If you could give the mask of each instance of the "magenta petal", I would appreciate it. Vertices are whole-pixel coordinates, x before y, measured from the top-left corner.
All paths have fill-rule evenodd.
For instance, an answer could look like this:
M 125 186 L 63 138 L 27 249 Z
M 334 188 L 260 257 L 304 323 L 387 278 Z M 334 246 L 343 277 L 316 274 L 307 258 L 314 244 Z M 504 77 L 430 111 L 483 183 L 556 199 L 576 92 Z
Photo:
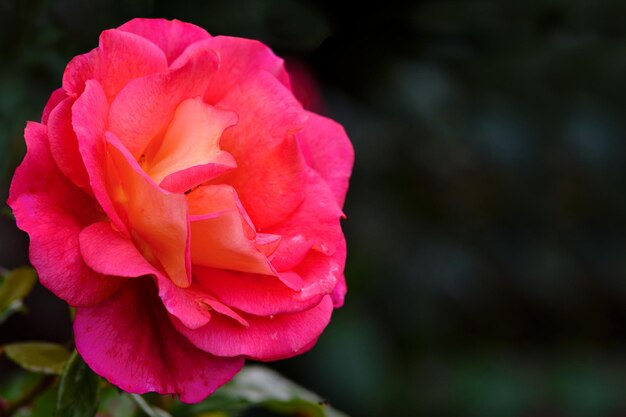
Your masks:
M 108 112 L 108 105 L 104 91 L 98 82 L 90 79 L 85 85 L 85 92 L 77 99 L 72 108 L 72 123 L 77 137 L 79 150 L 86 168 L 93 193 L 102 208 L 118 230 L 126 232 L 127 228 L 116 211 L 106 186 L 105 131 Z
M 95 271 L 103 274 L 124 277 L 138 277 L 149 274 L 159 273 L 142 255 L 131 240 L 123 236 L 113 228 L 110 222 L 99 222 L 91 225 L 80 232 L 80 248 L 83 258 L 88 266 Z
M 333 302 L 334 308 L 338 308 L 342 307 L 344 303 L 344 299 L 347 292 L 347 287 L 346 283 L 345 278 L 342 273 L 342 276 L 338 280 L 337 284 L 331 295 Z
M 131 80 L 159 72 L 166 71 L 168 67 L 167 59 L 163 51 L 151 42 L 140 36 L 124 31 L 112 29 L 101 32 L 98 52 L 98 63 L 94 74 L 103 87 L 107 97 L 112 98 Z
M 242 38 L 226 36 L 216 36 L 201 43 L 202 47 L 215 50 L 219 52 L 221 59 L 220 67 L 211 77 L 211 81 L 205 93 L 204 98 L 207 103 L 216 103 L 228 93 L 230 89 L 252 78 L 260 71 L 266 71 L 271 74 L 286 87 L 290 88 L 289 77 L 284 67 L 284 61 L 273 53 L 270 48 L 258 41 Z
M 194 267 L 194 278 L 197 283 L 211 292 L 222 302 L 238 310 L 255 315 L 264 316 L 275 314 L 293 313 L 307 310 L 318 304 L 324 296 L 331 293 L 337 281 L 336 275 L 339 265 L 335 260 L 316 251 L 311 251 L 305 259 L 294 271 L 281 273 L 281 275 L 292 275 L 298 277 L 301 282 L 298 289 L 290 288 L 283 282 L 275 277 L 265 275 L 245 273 L 210 268 Z
M 296 134 L 308 164 L 321 175 L 328 184 L 335 195 L 341 208 L 343 205 L 354 160 L 354 151 L 351 143 L 341 125 L 330 119 L 309 112 L 309 117 L 302 130 Z
M 272 258 L 272 263 L 278 271 L 289 270 L 299 263 L 300 257 L 307 253 L 310 247 L 331 256 L 344 239 L 340 224 L 342 214 L 335 197 L 326 183 L 317 173 L 310 169 L 307 173 L 307 180 L 304 187 L 305 198 L 301 205 L 286 219 L 275 227 L 269 228 L 264 232 L 282 235 L 282 240 Z
M 185 327 L 176 319 L 172 319 L 178 330 L 200 349 L 216 355 L 229 357 L 242 355 L 257 360 L 276 360 L 290 357 L 302 353 L 306 348 L 310 348 L 329 322 L 333 308 L 330 296 L 325 296 L 318 305 L 310 309 L 299 313 L 260 317 L 246 314 L 242 315 L 250 325 L 246 328 L 230 318 L 219 315 L 214 315 L 209 323 L 199 329 L 191 330 Z
M 225 131 L 220 142 L 221 148 L 231 153 L 238 163 L 238 169 L 223 180 L 235 187 L 242 202 L 256 227 L 262 229 L 277 224 L 296 209 L 304 197 L 302 188 L 307 168 L 294 134 L 302 125 L 306 119 L 306 115 L 290 91 L 267 72 L 259 72 L 252 78 L 230 90 L 219 105 L 236 112 L 239 117 L 239 123 Z
M 42 113 L 41 124 L 47 124 L 48 118 L 53 109 L 61 102 L 68 97 L 66 93 L 62 88 L 58 88 L 52 93 L 47 102 Z
M 58 296 L 74 306 L 81 306 L 93 304 L 105 299 L 118 290 L 121 284 L 121 279 L 104 276 L 91 270 L 83 261 L 79 248 L 79 233 L 86 226 L 101 219 L 104 215 L 90 197 L 67 180 L 56 167 L 49 150 L 45 126 L 32 122 L 27 125 L 25 133 L 28 150 L 26 157 L 15 173 L 11 186 L 9 201 L 19 227 L 30 235 L 30 261 L 37 270 L 41 283 Z
M 336 284 L 331 294 L 331 295 L 335 309 L 343 306 L 345 296 L 347 292 L 347 287 L 345 277 L 343 272 L 345 268 L 346 254 L 346 242 L 343 238 L 337 246 L 335 251 L 331 257 L 336 266 L 335 273 L 337 279 Z
M 197 348 L 178 332 L 168 319 L 166 311 L 161 305 L 152 283 L 143 280 L 137 281 L 133 280 L 109 300 L 95 306 L 77 309 L 74 324 L 76 348 L 90 368 L 113 384 L 128 392 L 141 394 L 153 391 L 158 393 L 179 395 L 183 402 L 192 403 L 201 401 L 234 376 L 240 369 L 244 361 L 242 357 L 226 358 L 213 356 Z
M 82 93 L 84 89 L 86 81 L 94 78 L 95 71 L 97 67 L 98 57 L 98 53 L 97 48 L 85 54 L 79 55 L 73 58 L 66 67 L 63 75 L 62 86 L 67 95 L 72 97 L 76 97 Z
M 159 296 L 168 312 L 179 319 L 187 328 L 194 329 L 201 327 L 210 321 L 211 317 L 210 310 L 205 300 L 212 297 L 202 290 L 193 285 L 186 288 L 181 288 L 175 285 L 171 281 L 161 274 L 156 275 L 159 292 Z
M 71 98 L 66 98 L 55 107 L 50 114 L 48 120 L 48 134 L 51 153 L 58 167 L 65 176 L 76 185 L 88 192 L 91 192 L 88 175 L 78 148 L 78 141 L 73 129 L 72 122 L 72 106 L 75 101 Z
M 190 45 L 198 41 L 210 38 L 210 35 L 203 29 L 195 25 L 177 20 L 135 18 L 128 22 L 118 28 L 120 30 L 137 34 L 151 41 L 166 53 L 168 62 L 172 62 Z
M 181 289 L 172 283 L 167 277 L 148 262 L 135 246 L 133 242 L 114 230 L 109 222 L 100 222 L 92 225 L 83 230 L 80 235 L 80 249 L 87 265 L 100 273 L 127 277 L 138 277 L 146 275 L 154 276 L 159 288 L 159 295 L 168 312 L 179 318 L 187 327 L 194 328 L 200 327 L 209 321 L 211 316 L 206 306 L 201 303 L 208 295 L 204 292 L 191 289 Z

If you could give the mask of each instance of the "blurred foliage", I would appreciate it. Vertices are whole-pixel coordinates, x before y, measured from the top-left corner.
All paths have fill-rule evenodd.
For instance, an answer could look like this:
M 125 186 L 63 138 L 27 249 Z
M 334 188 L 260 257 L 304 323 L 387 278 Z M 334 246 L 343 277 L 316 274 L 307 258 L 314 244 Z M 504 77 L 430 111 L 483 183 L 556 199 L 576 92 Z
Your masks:
M 8 272 L 0 276 L 0 325 L 15 312 L 24 312 L 26 308 L 23 303 L 23 299 L 29 294 L 36 282 L 36 273 L 32 268 L 26 267 L 21 267 Z
M 126 393 L 104 381 L 90 370 L 74 350 L 60 377 L 44 377 L 34 373 L 17 372 L 0 386 L 0 416 L 31 417 L 230 417 L 251 417 L 260 412 L 267 416 L 321 417 L 348 417 L 336 410 L 318 396 L 290 381 L 273 371 L 261 366 L 247 366 L 229 382 L 204 401 L 194 404 L 185 404 L 172 397 L 160 396 L 156 394 L 139 395 Z M 49 373 L 47 369 L 33 369 L 28 362 L 17 361 L 28 370 L 41 373 Z
M 349 290 L 346 306 L 336 312 L 328 330 L 309 354 L 271 365 L 354 416 L 617 416 L 625 414 L 626 348 L 626 170 L 626 86 L 626 3 L 621 0 L 532 0 L 521 2 L 493 0 L 431 0 L 374 4 L 303 0 L 222 0 L 177 2 L 166 0 L 0 0 L 0 195 L 6 196 L 10 174 L 24 153 L 22 134 L 25 120 L 37 120 L 49 93 L 60 84 L 63 67 L 71 57 L 95 47 L 99 32 L 136 16 L 176 18 L 200 24 L 212 33 L 252 37 L 268 43 L 282 56 L 305 65 L 320 85 L 324 112 L 344 124 L 354 144 L 357 158 L 344 221 L 349 248 L 347 275 Z M 38 285 L 27 300 L 33 315 L 13 315 L 0 333 L 0 344 L 32 337 L 64 343 L 71 333 L 66 308 Z M 0 265 L 11 267 L 27 263 L 26 239 L 8 218 L 0 216 Z M 0 362 L 0 380 L 12 369 L 10 363 Z
M 62 346 L 53 343 L 37 342 L 24 342 L 22 343 L 14 343 L 5 345 L 0 348 L 0 353 L 3 353 L 14 362 L 23 368 L 33 372 L 38 372 L 46 374 L 63 374 L 64 369 L 66 364 L 70 358 L 70 352 Z

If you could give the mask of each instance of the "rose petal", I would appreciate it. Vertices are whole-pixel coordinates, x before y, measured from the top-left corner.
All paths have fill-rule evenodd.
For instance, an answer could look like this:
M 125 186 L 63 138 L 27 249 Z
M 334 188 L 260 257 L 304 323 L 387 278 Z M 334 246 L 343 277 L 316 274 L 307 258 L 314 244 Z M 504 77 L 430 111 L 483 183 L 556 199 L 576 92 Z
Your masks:
M 76 185 L 91 194 L 91 189 L 89 183 L 89 178 L 78 147 L 78 141 L 72 125 L 72 106 L 75 101 L 71 98 L 66 98 L 55 107 L 51 112 L 48 119 L 48 135 L 51 153 L 60 171 L 71 181 Z
M 228 210 L 211 215 L 190 217 L 191 236 L 191 261 L 193 265 L 197 265 L 270 275 L 277 275 L 266 256 L 259 251 L 251 240 L 246 236 L 239 211 L 233 210 Z
M 207 298 L 213 298 L 205 292 L 190 288 L 182 289 L 172 283 L 164 274 L 149 263 L 138 250 L 132 241 L 126 238 L 112 228 L 110 222 L 98 222 L 84 229 L 80 235 L 80 249 L 85 262 L 94 270 L 101 273 L 127 277 L 139 277 L 147 275 L 154 276 L 159 289 L 159 296 L 169 313 L 179 318 L 184 325 L 190 328 L 199 328 L 210 320 L 211 315 L 203 300 Z
M 192 285 L 186 288 L 181 288 L 175 285 L 168 279 L 164 277 L 160 274 L 156 274 L 158 289 L 159 287 L 159 296 L 168 312 L 179 319 L 184 326 L 191 329 L 196 329 L 208 323 L 212 316 L 206 303 L 205 300 L 210 297 L 206 292 L 199 290 Z
M 233 87 L 245 82 L 252 78 L 260 71 L 267 71 L 286 87 L 290 88 L 289 77 L 284 67 L 284 61 L 273 53 L 271 49 L 259 41 L 229 36 L 217 36 L 200 43 L 194 47 L 202 47 L 219 51 L 221 60 L 219 69 L 211 76 L 211 80 L 203 98 L 208 103 L 216 103 L 224 97 Z
M 111 104 L 108 129 L 115 134 L 138 160 L 146 148 L 158 135 L 162 134 L 171 121 L 177 107 L 183 100 L 201 95 L 206 87 L 210 75 L 217 67 L 219 60 L 215 52 L 208 50 L 197 50 L 179 67 L 160 73 L 133 80 L 124 87 Z
M 212 163 L 213 166 L 224 166 L 228 169 L 236 166 L 234 159 L 228 154 L 220 150 L 219 141 L 224 130 L 238 121 L 235 113 L 219 109 L 203 103 L 200 98 L 184 100 L 177 108 L 172 121 L 168 127 L 163 139 L 154 151 L 147 150 L 145 161 L 142 165 L 147 173 L 157 184 L 170 175 L 187 169 Z M 187 189 L 199 184 L 188 181 L 189 183 Z M 211 178 L 205 178 L 200 182 L 205 182 Z
M 63 78 L 63 87 L 69 96 L 76 97 L 82 93 L 86 82 L 91 79 L 97 80 L 102 86 L 106 95 L 110 99 L 116 95 L 127 83 L 134 79 L 167 70 L 168 66 L 167 60 L 163 51 L 151 42 L 140 36 L 124 31 L 112 29 L 101 33 L 99 47 L 86 54 L 80 55 L 72 59 L 67 66 Z
M 186 196 L 190 215 L 191 239 L 191 258 L 194 265 L 277 276 L 276 272 L 267 258 L 266 254 L 274 251 L 279 237 L 264 235 L 258 236 L 252 223 L 238 199 L 236 191 L 227 184 L 201 186 Z M 278 276 L 278 278 L 291 288 L 300 289 L 302 283 L 300 279 L 287 276 Z
M 214 162 L 208 163 L 203 165 L 195 166 L 170 174 L 161 181 L 160 187 L 168 191 L 175 193 L 183 193 L 188 191 L 199 185 L 214 179 L 236 168 L 236 162 L 228 152 L 221 152 L 214 158 Z
M 289 270 L 299 263 L 309 249 L 313 248 L 330 256 L 335 252 L 336 248 L 344 239 L 340 224 L 340 218 L 342 214 L 335 197 L 326 183 L 317 173 L 310 169 L 307 172 L 307 178 L 304 188 L 305 198 L 301 205 L 286 219 L 278 225 L 267 229 L 266 232 L 281 235 L 282 239 L 272 258 L 272 263 L 278 271 Z
M 97 65 L 98 57 L 97 47 L 88 53 L 76 56 L 69 62 L 64 71 L 62 83 L 62 87 L 67 94 L 68 95 L 75 98 L 82 94 L 84 90 L 86 81 L 94 78 L 94 72 Z
M 177 394 L 183 402 L 193 403 L 202 400 L 231 378 L 243 366 L 243 357 L 225 358 L 217 357 L 202 351 L 195 347 L 170 324 L 165 311 L 158 300 L 154 287 L 149 281 L 133 280 L 112 298 L 96 306 L 77 309 L 74 324 L 76 348 L 90 368 L 113 384 L 128 392 L 140 394 L 152 391 L 162 394 Z
M 140 36 L 125 31 L 112 29 L 102 32 L 98 50 L 98 63 L 95 69 L 94 78 L 100 81 L 107 96 L 110 100 L 131 80 L 167 70 L 168 66 L 167 59 L 163 51 L 151 42 Z
M 204 29 L 195 25 L 177 20 L 134 18 L 117 29 L 137 34 L 151 41 L 164 51 L 170 63 L 174 61 L 188 46 L 194 43 L 211 37 Z
M 76 101 L 72 107 L 72 123 L 78 142 L 79 151 L 89 177 L 90 186 L 97 201 L 118 230 L 127 233 L 127 228 L 117 212 L 109 195 L 106 184 L 106 153 L 104 137 L 108 112 L 108 105 L 104 91 L 98 82 L 93 79 L 86 82 L 84 92 Z
M 181 287 L 188 287 L 191 282 L 191 268 L 188 249 L 189 237 L 186 202 L 184 195 L 170 193 L 159 188 L 147 175 L 114 135 L 107 132 L 108 151 L 110 172 L 115 174 L 109 183 L 112 194 L 118 207 L 125 213 L 133 239 L 148 260 L 154 264 L 160 264 L 175 284 Z
M 62 88 L 58 88 L 52 93 L 47 102 L 42 113 L 41 122 L 43 124 L 47 124 L 49 115 L 56 106 L 61 102 L 68 97 L 66 93 Z
M 12 208 L 19 228 L 27 232 L 30 237 L 30 260 L 37 271 L 42 284 L 71 305 L 82 306 L 99 302 L 107 298 L 120 288 L 122 280 L 102 275 L 91 270 L 85 264 L 79 251 L 79 233 L 86 226 L 101 219 L 105 216 L 91 198 L 81 190 L 69 182 L 58 169 L 49 151 L 45 126 L 30 121 L 26 126 L 25 135 L 28 149 L 25 159 L 16 171 L 11 186 L 8 203 Z
M 354 160 L 354 151 L 351 143 L 341 125 L 330 119 L 309 112 L 309 117 L 301 131 L 296 134 L 308 164 L 323 177 L 335 195 L 340 207 L 343 207 Z
M 347 292 L 347 287 L 344 275 L 342 274 L 338 279 L 337 284 L 331 295 L 333 302 L 334 308 L 341 308 L 344 304 L 344 299 Z
M 330 296 L 325 296 L 317 306 L 303 312 L 265 317 L 260 317 L 246 314 L 242 315 L 249 322 L 249 327 L 244 327 L 230 319 L 219 315 L 214 315 L 209 323 L 202 327 L 194 330 L 186 328 L 176 319 L 172 318 L 173 322 L 178 330 L 182 333 L 194 344 L 201 349 L 216 355 L 229 357 L 242 355 L 257 360 L 275 360 L 287 358 L 303 352 L 305 348 L 310 348 L 314 342 L 329 322 L 333 307 Z
M 238 168 L 224 177 L 224 181 L 234 186 L 244 206 L 257 228 L 266 228 L 278 223 L 290 214 L 302 202 L 303 196 L 302 186 L 304 181 L 306 166 L 297 143 L 293 135 L 305 121 L 305 114 L 289 90 L 268 73 L 262 72 L 246 82 L 231 89 L 228 95 L 220 102 L 220 106 L 233 110 L 239 115 L 239 121 L 237 125 L 225 131 L 221 141 L 221 148 L 231 153 L 238 164 Z
M 331 295 L 335 309 L 343 306 L 345 296 L 347 292 L 347 287 L 345 278 L 343 272 L 345 268 L 346 256 L 346 242 L 344 237 L 337 246 L 335 251 L 332 256 L 333 260 L 337 266 L 335 273 L 337 279 L 335 287 L 331 294 Z
M 277 235 L 262 233 L 257 233 L 255 239 L 255 247 L 262 253 L 267 257 L 270 258 L 271 256 L 277 249 L 281 239 L 281 236 Z
M 333 257 L 329 257 L 316 251 L 310 251 L 306 258 L 293 271 L 280 273 L 280 275 L 296 275 L 301 281 L 300 289 L 295 290 L 288 287 L 275 278 L 265 275 L 243 273 L 218 269 L 194 267 L 194 280 L 201 286 L 211 292 L 222 302 L 240 311 L 260 316 L 266 316 L 276 314 L 292 313 L 307 310 L 318 304 L 325 295 L 331 294 L 337 283 L 337 275 L 341 273 L 342 263 Z
M 141 254 L 132 241 L 113 229 L 110 222 L 104 221 L 95 223 L 82 230 L 79 237 L 81 254 L 86 264 L 93 270 L 103 274 L 130 278 L 159 273 Z

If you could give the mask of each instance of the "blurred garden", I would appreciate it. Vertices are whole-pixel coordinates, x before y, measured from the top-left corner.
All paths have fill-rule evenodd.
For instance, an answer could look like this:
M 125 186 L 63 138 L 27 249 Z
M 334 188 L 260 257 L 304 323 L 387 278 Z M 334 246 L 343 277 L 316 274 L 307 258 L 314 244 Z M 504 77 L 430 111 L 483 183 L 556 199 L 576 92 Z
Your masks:
M 64 67 L 71 57 L 94 49 L 100 32 L 138 16 L 174 18 L 197 24 L 212 33 L 260 39 L 285 59 L 305 105 L 342 123 L 355 147 L 356 160 L 342 222 L 348 243 L 347 300 L 310 353 L 269 365 L 353 417 L 404 416 L 461 416 L 588 417 L 626 416 L 626 3 L 618 0 L 533 0 L 522 2 L 487 0 L 437 0 L 367 3 L 294 0 L 218 0 L 196 1 L 142 0 L 0 0 L 0 200 L 6 201 L 12 172 L 24 155 L 23 131 L 26 120 L 37 120 L 50 93 L 60 85 Z M 25 301 L 30 313 L 14 315 L 0 327 L 0 344 L 34 339 L 64 343 L 71 338 L 71 324 L 66 305 L 39 284 Z M 0 217 L 0 267 L 9 269 L 28 264 L 28 239 L 7 214 Z M 18 368 L 0 357 L 0 386 Z

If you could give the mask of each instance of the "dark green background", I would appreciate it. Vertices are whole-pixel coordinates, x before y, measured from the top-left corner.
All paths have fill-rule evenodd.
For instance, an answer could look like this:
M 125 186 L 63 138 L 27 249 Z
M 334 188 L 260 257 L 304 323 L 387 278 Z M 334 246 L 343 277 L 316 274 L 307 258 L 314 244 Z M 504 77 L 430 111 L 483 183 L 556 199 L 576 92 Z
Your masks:
M 0 197 L 5 200 L 10 174 L 24 153 L 22 134 L 25 120 L 37 120 L 50 92 L 60 85 L 64 65 L 73 56 L 96 47 L 99 32 L 137 16 L 176 18 L 200 25 L 212 33 L 258 38 L 290 61 L 304 63 L 318 83 L 326 114 L 344 124 L 356 149 L 356 163 L 346 208 L 344 227 L 348 241 L 348 299 L 312 352 L 274 365 L 277 369 L 329 399 L 334 406 L 357 416 L 626 416 L 626 86 L 626 2 L 620 0 L 464 1 L 378 2 L 377 7 L 355 2 L 286 0 L 127 1 L 109 0 L 73 1 L 0 0 Z M 32 314 L 13 318 L 0 329 L 0 343 L 24 339 L 67 340 L 71 334 L 65 306 L 40 286 L 28 300 Z M 27 240 L 8 218 L 0 220 L 0 266 L 12 267 L 27 263 Z M 0 373 L 3 377 L 11 366 L 2 360 Z

